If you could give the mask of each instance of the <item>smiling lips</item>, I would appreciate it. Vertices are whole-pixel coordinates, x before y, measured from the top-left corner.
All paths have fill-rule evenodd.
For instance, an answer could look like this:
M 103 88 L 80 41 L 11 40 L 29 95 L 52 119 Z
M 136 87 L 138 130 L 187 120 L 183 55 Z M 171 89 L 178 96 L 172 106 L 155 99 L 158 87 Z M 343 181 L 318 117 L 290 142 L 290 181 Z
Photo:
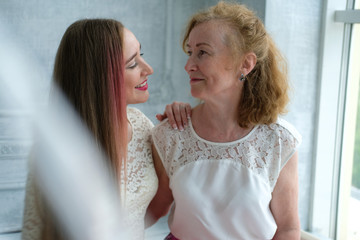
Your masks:
M 144 81 L 144 82 L 134 87 L 137 89 L 138 90 L 146 91 L 148 88 L 147 80 Z
M 190 85 L 193 84 L 197 83 L 204 80 L 205 79 L 197 78 L 190 78 Z

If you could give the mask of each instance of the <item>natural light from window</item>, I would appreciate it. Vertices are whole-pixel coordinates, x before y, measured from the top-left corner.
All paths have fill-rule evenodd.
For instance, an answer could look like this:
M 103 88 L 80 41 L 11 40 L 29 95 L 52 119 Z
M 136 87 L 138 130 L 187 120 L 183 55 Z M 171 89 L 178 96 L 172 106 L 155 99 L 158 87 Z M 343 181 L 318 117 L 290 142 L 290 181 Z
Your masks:
M 347 211 L 347 226 L 346 235 L 348 240 L 360 240 L 360 223 L 359 219 L 360 213 L 360 87 L 359 89 L 360 81 L 360 24 L 353 24 L 352 29 L 349 61 L 348 78 L 347 104 L 349 107 L 347 113 L 349 117 L 344 119 L 353 119 L 351 122 L 345 120 L 344 130 L 349 127 L 348 131 L 351 131 L 352 141 L 353 150 L 349 153 L 348 157 L 342 160 L 344 162 L 350 162 L 350 172 L 347 173 L 351 176 L 350 199 L 349 197 L 348 206 L 342 209 Z M 354 9 L 360 9 L 360 0 L 356 0 Z M 347 146 L 344 146 L 343 151 L 347 151 Z
M 352 39 L 351 54 L 350 61 L 355 61 L 349 65 L 353 67 L 349 69 L 349 77 L 352 77 L 354 82 L 357 82 L 358 90 L 357 88 L 358 95 L 356 103 L 357 103 L 356 119 L 356 123 L 354 144 L 353 159 L 351 195 L 349 206 L 348 233 L 348 239 L 353 240 L 360 240 L 360 222 L 359 218 L 360 214 L 360 102 L 359 83 L 360 77 L 359 70 L 360 62 L 359 58 L 360 52 L 360 24 L 354 24 L 352 31 Z M 360 1 L 356 1 L 358 2 L 358 7 Z

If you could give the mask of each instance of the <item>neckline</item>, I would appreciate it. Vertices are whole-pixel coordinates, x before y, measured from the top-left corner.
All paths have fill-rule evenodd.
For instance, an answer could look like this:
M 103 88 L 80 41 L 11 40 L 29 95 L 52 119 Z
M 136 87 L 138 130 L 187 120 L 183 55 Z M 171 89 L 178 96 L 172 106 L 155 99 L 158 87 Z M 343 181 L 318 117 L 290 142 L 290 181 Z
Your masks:
M 205 139 L 199 136 L 194 129 L 192 123 L 191 119 L 188 119 L 189 125 L 189 127 L 193 135 L 199 140 L 209 144 L 216 145 L 224 145 L 235 144 L 244 141 L 251 136 L 253 132 L 257 129 L 259 125 L 255 125 L 251 131 L 246 135 L 242 137 L 239 139 L 233 141 L 227 142 L 215 142 L 208 140 Z

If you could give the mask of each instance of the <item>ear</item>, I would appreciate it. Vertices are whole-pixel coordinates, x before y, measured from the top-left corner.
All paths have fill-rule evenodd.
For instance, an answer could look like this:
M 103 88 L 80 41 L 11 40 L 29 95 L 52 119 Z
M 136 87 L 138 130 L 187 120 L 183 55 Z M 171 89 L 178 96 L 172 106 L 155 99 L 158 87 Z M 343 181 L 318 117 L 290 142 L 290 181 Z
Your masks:
M 241 73 L 245 75 L 245 76 L 249 74 L 255 66 L 256 64 L 257 58 L 255 54 L 256 53 L 251 52 L 247 52 L 243 57 L 243 61 L 242 61 L 240 69 L 241 69 Z

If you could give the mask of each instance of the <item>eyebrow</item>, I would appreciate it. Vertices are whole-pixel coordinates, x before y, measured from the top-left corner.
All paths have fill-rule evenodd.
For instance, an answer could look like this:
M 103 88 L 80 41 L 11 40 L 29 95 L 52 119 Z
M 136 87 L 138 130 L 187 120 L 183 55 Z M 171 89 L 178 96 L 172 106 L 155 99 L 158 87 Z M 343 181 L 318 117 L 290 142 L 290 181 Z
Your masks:
M 129 62 L 137 56 L 137 52 L 131 56 L 126 62 L 125 64 L 129 63 Z M 141 43 L 139 49 L 141 50 Z
M 203 42 L 199 43 L 198 43 L 194 46 L 198 47 L 202 45 L 205 45 L 211 47 L 211 45 L 207 43 Z M 185 45 L 188 47 L 190 47 L 190 45 L 188 44 Z
M 136 57 L 137 53 L 134 54 L 127 60 L 125 64 L 127 64 L 133 59 Z

